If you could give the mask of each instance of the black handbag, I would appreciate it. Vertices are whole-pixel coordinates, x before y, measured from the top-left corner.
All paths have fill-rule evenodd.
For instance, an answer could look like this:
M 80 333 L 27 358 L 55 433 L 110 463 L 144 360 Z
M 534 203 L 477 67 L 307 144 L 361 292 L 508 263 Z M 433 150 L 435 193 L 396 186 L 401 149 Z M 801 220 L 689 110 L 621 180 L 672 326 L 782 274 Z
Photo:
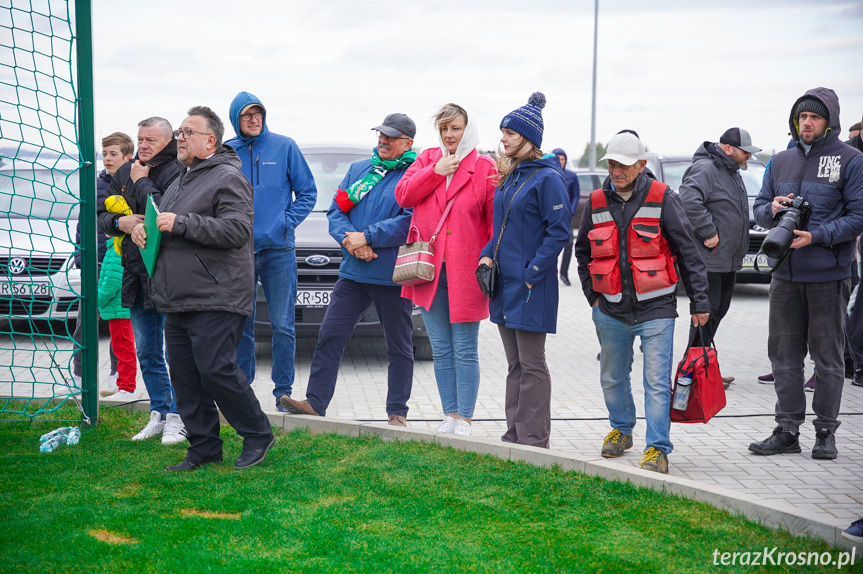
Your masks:
M 501 239 L 506 226 L 511 207 L 515 198 L 525 185 L 542 167 L 533 171 L 522 183 L 514 193 L 503 219 L 498 239 L 496 244 L 491 266 L 484 264 L 480 264 L 475 273 L 480 289 L 485 296 L 490 297 L 495 295 L 500 285 L 499 268 L 497 260 Z

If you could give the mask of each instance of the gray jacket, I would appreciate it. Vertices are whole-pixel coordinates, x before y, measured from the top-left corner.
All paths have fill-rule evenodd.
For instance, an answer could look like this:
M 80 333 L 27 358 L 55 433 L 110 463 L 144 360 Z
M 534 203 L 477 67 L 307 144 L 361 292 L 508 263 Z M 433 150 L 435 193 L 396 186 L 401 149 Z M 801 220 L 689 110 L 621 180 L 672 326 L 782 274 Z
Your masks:
M 679 191 L 685 210 L 695 235 L 696 243 L 709 272 L 729 272 L 741 269 L 742 261 L 748 250 L 749 206 L 746 189 L 735 162 L 714 143 L 704 142 L 694 154 L 693 163 L 685 173 Z M 704 240 L 712 237 L 718 232 L 720 242 L 713 249 L 705 247 Z
M 196 159 L 190 169 L 182 173 L 164 192 L 159 211 L 177 213 L 172 232 L 163 232 L 161 246 L 150 287 L 151 300 L 161 313 L 174 313 L 194 311 L 224 311 L 248 316 L 252 315 L 254 290 L 253 211 L 251 186 L 240 170 L 241 162 L 233 148 L 224 145 L 212 156 L 204 160 Z

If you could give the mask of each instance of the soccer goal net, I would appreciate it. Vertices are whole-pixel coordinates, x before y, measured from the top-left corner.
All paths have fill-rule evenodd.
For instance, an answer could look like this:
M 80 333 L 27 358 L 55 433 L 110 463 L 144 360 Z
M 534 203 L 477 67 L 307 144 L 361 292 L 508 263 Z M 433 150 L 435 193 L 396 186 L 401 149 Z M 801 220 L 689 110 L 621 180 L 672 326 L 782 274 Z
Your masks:
M 82 295 L 82 253 L 87 251 L 87 243 L 76 238 L 82 202 L 81 169 L 92 165 L 92 158 L 82 152 L 80 124 L 81 91 L 78 80 L 80 29 L 76 30 L 74 6 L 70 0 L 0 0 L 0 414 L 2 419 L 29 418 L 56 411 L 66 401 L 75 400 L 87 421 L 88 417 L 81 400 L 85 390 L 80 377 L 73 377 L 73 355 L 83 358 L 82 345 L 73 338 Z M 91 62 L 89 11 L 86 12 L 87 58 Z

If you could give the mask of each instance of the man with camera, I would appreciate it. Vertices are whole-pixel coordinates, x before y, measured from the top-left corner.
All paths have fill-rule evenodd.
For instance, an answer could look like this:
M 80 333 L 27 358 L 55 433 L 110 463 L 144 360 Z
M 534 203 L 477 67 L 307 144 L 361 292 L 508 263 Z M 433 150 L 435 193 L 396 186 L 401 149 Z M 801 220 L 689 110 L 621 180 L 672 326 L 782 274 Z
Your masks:
M 838 453 L 834 434 L 840 423 L 837 419 L 844 382 L 844 337 L 843 324 L 850 292 L 850 269 L 856 238 L 863 230 L 863 154 L 840 141 L 839 104 L 835 91 L 816 87 L 794 102 L 789 122 L 795 146 L 774 156 L 765 174 L 761 191 L 754 203 L 754 217 L 759 225 L 772 228 L 765 240 L 764 253 L 776 260 L 770 291 L 768 352 L 775 381 L 777 426 L 769 438 L 749 445 L 749 451 L 761 455 L 801 452 L 798 429 L 805 419 L 804 360 L 808 349 L 814 361 L 818 377 L 812 404 L 816 434 L 812 455 L 813 459 L 835 459 Z

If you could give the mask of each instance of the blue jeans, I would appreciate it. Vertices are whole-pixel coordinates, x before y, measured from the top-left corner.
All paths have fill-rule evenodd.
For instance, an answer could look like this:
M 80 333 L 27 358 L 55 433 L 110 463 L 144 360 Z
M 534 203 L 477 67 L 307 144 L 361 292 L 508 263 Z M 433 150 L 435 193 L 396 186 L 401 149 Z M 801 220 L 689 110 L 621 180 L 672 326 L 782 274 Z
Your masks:
M 421 309 L 422 315 L 433 351 L 435 375 L 444 415 L 456 414 L 463 418 L 472 418 L 476 402 L 480 378 L 480 372 L 478 356 L 478 344 L 479 322 L 452 323 L 450 319 L 447 278 L 445 268 L 442 268 L 437 289 L 433 303 L 429 311 Z
M 262 284 L 268 307 L 269 316 L 273 331 L 272 348 L 272 378 L 275 385 L 273 395 L 277 398 L 283 395 L 291 395 L 295 372 L 296 337 L 295 328 L 295 305 L 297 293 L 297 265 L 295 252 L 293 248 L 284 250 L 266 249 L 255 254 L 255 289 L 258 282 Z M 255 343 L 254 334 L 255 312 L 253 307 L 253 315 L 247 319 L 237 352 L 237 365 L 245 374 L 250 385 L 255 381 Z
M 130 309 L 138 361 L 140 365 L 143 380 L 150 398 L 150 410 L 161 412 L 163 420 L 167 413 L 177 414 L 176 402 L 173 388 L 169 377 L 165 358 L 164 345 L 164 316 L 154 309 L 144 309 L 144 300 L 147 296 L 143 290 L 139 290 L 135 306 Z
M 670 438 L 670 411 L 673 350 L 674 318 L 658 319 L 630 325 L 602 313 L 597 305 L 592 310 L 594 323 L 601 348 L 601 383 L 611 427 L 627 435 L 632 435 L 636 422 L 636 414 L 630 379 L 633 360 L 633 344 L 636 336 L 640 336 L 643 349 L 643 382 L 645 391 L 646 445 L 669 455 L 673 448 Z

